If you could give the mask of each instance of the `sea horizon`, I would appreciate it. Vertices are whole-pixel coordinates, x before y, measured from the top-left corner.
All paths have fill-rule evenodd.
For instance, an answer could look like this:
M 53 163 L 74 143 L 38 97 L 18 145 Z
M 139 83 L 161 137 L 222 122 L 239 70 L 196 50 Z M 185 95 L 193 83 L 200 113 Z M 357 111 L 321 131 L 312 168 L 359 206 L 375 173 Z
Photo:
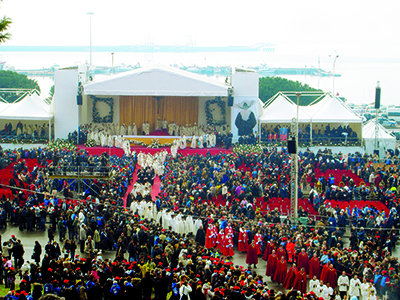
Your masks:
M 329 72 L 333 72 L 333 58 L 326 55 L 320 55 L 316 53 L 300 53 L 296 55 L 278 49 L 274 52 L 253 51 L 181 52 L 102 52 L 92 51 L 92 65 L 111 67 L 113 62 L 114 67 L 123 65 L 134 66 L 138 64 L 142 67 L 157 65 L 175 66 L 198 66 L 203 67 L 210 66 L 253 67 L 264 65 L 274 68 L 298 68 L 311 67 L 320 68 Z M 348 103 L 361 104 L 368 104 L 374 101 L 376 84 L 379 80 L 382 89 L 382 105 L 398 104 L 397 93 L 397 88 L 400 77 L 400 57 L 396 58 L 368 56 L 357 57 L 346 55 L 340 55 L 335 64 L 335 73 L 342 76 L 335 78 L 335 92 L 347 99 Z M 2 51 L 6 46 L 0 46 L 0 61 L 4 61 L 9 66 L 17 70 L 50 68 L 54 66 L 62 68 L 85 64 L 89 64 L 90 52 L 81 52 L 69 51 L 65 52 L 15 51 Z M 321 89 L 325 92 L 331 92 L 333 88 L 333 77 L 321 77 L 306 75 L 282 75 L 281 77 L 307 84 L 314 88 Z M 41 88 L 43 98 L 47 97 L 53 83 L 51 78 L 31 76 L 29 78 L 37 80 Z M 101 78 L 108 75 L 96 75 L 94 80 Z

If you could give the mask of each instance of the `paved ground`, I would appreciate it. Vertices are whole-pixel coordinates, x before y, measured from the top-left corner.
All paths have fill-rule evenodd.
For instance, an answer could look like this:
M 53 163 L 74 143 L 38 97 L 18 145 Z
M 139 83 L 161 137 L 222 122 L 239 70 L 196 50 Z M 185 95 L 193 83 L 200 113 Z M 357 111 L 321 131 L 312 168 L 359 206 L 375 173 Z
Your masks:
M 15 235 L 19 239 L 21 240 L 24 246 L 25 252 L 24 257 L 25 261 L 31 261 L 31 254 L 32 256 L 34 242 L 37 240 L 42 245 L 43 249 L 46 244 L 48 240 L 47 235 L 47 231 L 43 232 L 38 231 L 30 232 L 22 231 L 24 232 L 19 231 L 17 227 L 11 226 L 9 225 L 7 229 L 0 230 L 0 233 L 2 237 L 2 242 L 11 238 L 11 235 Z M 246 254 L 244 253 L 239 253 L 236 249 L 233 259 L 234 264 L 242 266 L 247 267 L 245 262 Z M 282 286 L 275 283 L 271 281 L 269 277 L 265 277 L 264 279 L 268 284 L 269 288 L 273 288 L 277 291 L 286 291 Z M 256 269 L 257 273 L 261 274 L 265 276 L 266 266 L 266 262 L 259 258 L 259 262 Z M 102 257 L 107 258 L 114 259 L 115 255 L 115 251 L 108 251 Z M 399 257 L 400 253 L 400 247 L 397 247 L 392 255 Z M 349 246 L 348 245 L 348 240 L 349 239 L 345 238 L 345 247 Z M 58 243 L 58 234 L 56 234 L 56 240 Z M 77 254 L 79 254 L 79 246 L 78 244 Z M 62 247 L 62 244 L 59 245 Z
M 3 242 L 11 238 L 11 235 L 15 235 L 17 239 L 21 240 L 25 250 L 25 253 L 24 257 L 25 261 L 31 261 L 31 256 L 33 252 L 33 248 L 35 241 L 39 241 L 44 251 L 44 247 L 47 243 L 48 239 L 47 235 L 47 231 L 43 232 L 39 231 L 29 232 L 23 231 L 19 231 L 17 227 L 11 226 L 10 225 L 5 229 L 0 230 L 0 233 L 2 237 L 2 242 Z M 234 264 L 237 265 L 243 266 L 247 268 L 245 261 L 246 255 L 245 253 L 239 253 L 236 249 L 236 253 L 233 259 Z M 266 262 L 259 258 L 259 263 L 256 270 L 260 274 L 264 275 L 266 270 Z M 271 282 L 269 277 L 264 279 L 264 281 L 266 280 L 271 288 L 273 288 L 278 291 L 284 291 L 283 287 L 279 286 L 275 283 Z M 105 258 L 115 259 L 115 251 L 108 251 L 102 256 Z M 57 243 L 58 241 L 58 232 L 55 236 Z M 79 251 L 79 244 L 76 254 L 80 254 Z M 62 249 L 62 245 L 60 242 L 60 246 Z

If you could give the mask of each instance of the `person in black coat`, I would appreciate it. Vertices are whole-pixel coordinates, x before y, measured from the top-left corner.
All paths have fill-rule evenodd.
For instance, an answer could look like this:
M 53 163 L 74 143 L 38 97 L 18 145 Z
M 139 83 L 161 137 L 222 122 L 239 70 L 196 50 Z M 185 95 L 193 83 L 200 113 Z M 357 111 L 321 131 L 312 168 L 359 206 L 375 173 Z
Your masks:
M 16 244 L 12 247 L 12 254 L 14 258 L 14 265 L 16 268 L 20 268 L 22 266 L 23 262 L 23 258 L 24 252 L 25 252 L 20 240 L 18 240 Z
M 144 278 L 142 279 L 140 284 L 143 295 L 143 299 L 145 300 L 149 300 L 151 299 L 151 295 L 154 284 L 154 282 L 152 278 L 150 276 L 150 272 L 147 272 Z
M 205 233 L 202 225 L 201 225 L 198 230 L 196 235 L 195 240 L 195 241 L 200 244 L 198 245 L 205 246 Z
M 48 230 L 48 238 L 51 243 L 54 239 L 54 229 L 52 225 L 51 224 Z
M 32 259 L 34 259 L 37 265 L 40 261 L 40 257 L 42 253 L 42 248 L 39 242 L 37 241 L 35 241 L 34 249 L 33 250 Z

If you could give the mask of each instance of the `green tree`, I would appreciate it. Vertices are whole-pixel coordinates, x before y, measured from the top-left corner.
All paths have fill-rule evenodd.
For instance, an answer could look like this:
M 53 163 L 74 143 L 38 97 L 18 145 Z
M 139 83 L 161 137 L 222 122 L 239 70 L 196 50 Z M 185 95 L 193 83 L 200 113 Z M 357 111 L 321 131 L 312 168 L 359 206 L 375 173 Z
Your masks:
M 322 90 L 317 89 L 313 88 L 306 84 L 304 84 L 298 81 L 294 81 L 279 77 L 261 77 L 259 80 L 259 97 L 264 103 L 279 92 L 289 91 L 294 92 L 298 91 L 301 92 L 322 92 Z M 301 96 L 300 99 L 300 105 L 307 105 L 316 99 L 319 96 Z M 289 98 L 295 102 L 296 100 L 296 96 L 290 96 Z
M 0 44 L 11 38 L 11 34 L 7 32 L 12 22 L 13 21 L 9 18 L 4 16 L 1 20 L 0 18 Z M 1 3 L 4 0 L 0 0 Z
M 32 90 L 35 89 L 40 92 L 40 87 L 36 80 L 30 79 L 25 75 L 12 71 L 0 71 L 0 88 L 9 88 L 24 89 L 28 89 Z M 16 100 L 19 96 L 12 93 L 1 93 L 0 91 L 0 96 L 8 102 L 12 102 Z
M 54 95 L 54 85 L 52 85 L 49 92 L 49 97 L 48 97 L 45 99 L 43 100 L 49 104 L 51 103 Z

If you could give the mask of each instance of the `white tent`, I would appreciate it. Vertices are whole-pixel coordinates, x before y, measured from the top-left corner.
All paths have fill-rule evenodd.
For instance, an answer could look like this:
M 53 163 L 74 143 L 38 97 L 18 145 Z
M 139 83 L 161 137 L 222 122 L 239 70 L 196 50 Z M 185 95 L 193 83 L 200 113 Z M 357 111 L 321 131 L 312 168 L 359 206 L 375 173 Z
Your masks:
M 375 120 L 371 120 L 365 124 L 363 128 L 362 136 L 365 142 L 365 151 L 369 154 L 374 152 L 374 150 L 379 150 L 379 156 L 384 157 L 387 150 L 390 149 L 394 150 L 396 147 L 396 138 L 390 134 L 388 132 L 382 125 L 378 123 L 378 130 L 376 136 L 376 124 Z M 377 137 L 378 147 L 375 147 L 375 137 Z
M 266 108 L 265 107 L 263 113 L 260 119 L 260 124 L 271 123 L 275 124 L 278 123 L 290 123 L 294 117 L 295 119 L 297 115 L 297 107 L 287 96 L 282 93 L 278 93 L 275 97 Z M 299 107 L 299 123 L 310 123 L 311 119 L 310 115 L 305 111 L 304 107 Z
M 345 105 L 341 100 L 336 97 L 331 97 L 333 96 L 328 93 L 323 96 L 321 100 L 315 104 L 310 105 L 304 108 L 312 117 L 312 122 L 317 123 L 329 122 L 330 123 L 362 123 L 362 119 L 358 116 Z
M 323 95 L 321 100 L 315 104 L 299 107 L 299 123 L 339 123 L 343 124 L 350 123 L 362 124 L 362 119 L 354 113 L 338 98 L 334 98 L 328 93 Z M 284 93 L 280 92 L 270 99 L 268 104 L 264 108 L 264 112 L 261 118 L 261 123 L 286 123 L 291 122 L 292 118 L 295 118 L 297 113 L 296 111 L 297 107 Z
M 8 108 L 8 107 L 10 104 L 6 102 L 0 101 L 0 115 L 1 113 L 1 112 L 7 108 Z
M 39 96 L 34 93 L 32 94 L 28 94 L 21 100 L 19 102 L 10 104 L 4 109 L 0 111 L 0 119 L 7 120 L 51 120 L 53 116 L 50 111 L 50 105 L 46 104 Z
M 228 86 L 221 82 L 188 72 L 173 68 L 167 67 L 155 67 L 151 68 L 143 68 L 121 74 L 105 80 L 89 83 L 84 86 L 84 95 L 112 95 L 116 96 L 120 95 L 131 96 L 198 96 L 202 97 L 215 96 L 228 97 Z
M 299 106 L 299 124 L 309 124 L 312 132 L 313 127 L 313 123 L 331 124 L 331 128 L 339 126 L 350 126 L 354 132 L 356 132 L 358 137 L 361 137 L 362 125 L 362 119 L 353 112 L 339 99 L 328 93 L 326 93 L 315 101 L 317 103 L 306 106 Z M 289 123 L 297 116 L 297 107 L 283 92 L 279 92 L 266 103 L 263 114 L 260 119 L 261 124 L 271 123 L 269 124 Z

